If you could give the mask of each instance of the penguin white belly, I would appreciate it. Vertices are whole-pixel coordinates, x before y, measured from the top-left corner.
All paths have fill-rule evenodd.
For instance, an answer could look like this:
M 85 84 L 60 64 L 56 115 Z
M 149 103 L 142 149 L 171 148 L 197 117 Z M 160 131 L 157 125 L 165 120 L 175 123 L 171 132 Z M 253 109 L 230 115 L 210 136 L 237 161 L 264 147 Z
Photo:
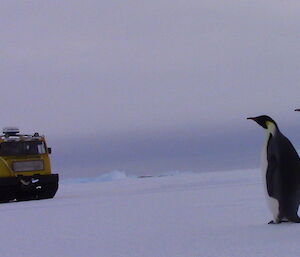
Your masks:
M 267 155 L 267 141 L 263 149 L 261 159 L 261 169 L 264 187 L 265 194 L 267 202 L 268 207 L 272 214 L 275 222 L 277 218 L 279 215 L 279 204 L 278 200 L 268 195 L 267 185 L 266 176 L 268 166 Z

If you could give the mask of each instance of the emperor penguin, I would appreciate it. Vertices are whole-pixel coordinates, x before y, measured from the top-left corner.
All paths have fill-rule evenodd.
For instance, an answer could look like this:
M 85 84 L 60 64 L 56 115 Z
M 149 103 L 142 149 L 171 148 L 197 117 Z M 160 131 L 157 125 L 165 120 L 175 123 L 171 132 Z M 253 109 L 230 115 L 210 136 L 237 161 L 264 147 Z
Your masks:
M 268 206 L 273 215 L 273 219 L 268 224 L 277 224 L 283 222 L 291 222 L 300 223 L 300 219 L 297 213 L 300 202 L 300 162 L 298 154 L 290 141 L 280 131 L 275 121 L 268 116 L 264 115 L 256 117 L 251 117 L 247 118 L 256 122 L 265 129 L 266 135 L 262 153 L 261 171 L 262 171 L 264 185 Z

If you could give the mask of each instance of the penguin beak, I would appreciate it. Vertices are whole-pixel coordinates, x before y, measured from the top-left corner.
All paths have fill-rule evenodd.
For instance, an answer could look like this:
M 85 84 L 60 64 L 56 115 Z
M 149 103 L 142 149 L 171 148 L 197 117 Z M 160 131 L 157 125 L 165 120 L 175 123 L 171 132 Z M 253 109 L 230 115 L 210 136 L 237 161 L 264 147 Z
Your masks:
M 295 109 L 295 111 L 300 111 L 300 109 Z
M 260 116 L 256 117 L 248 117 L 247 120 L 252 120 L 259 124 L 259 125 L 265 129 L 267 129 L 267 126 L 265 121 L 260 119 Z

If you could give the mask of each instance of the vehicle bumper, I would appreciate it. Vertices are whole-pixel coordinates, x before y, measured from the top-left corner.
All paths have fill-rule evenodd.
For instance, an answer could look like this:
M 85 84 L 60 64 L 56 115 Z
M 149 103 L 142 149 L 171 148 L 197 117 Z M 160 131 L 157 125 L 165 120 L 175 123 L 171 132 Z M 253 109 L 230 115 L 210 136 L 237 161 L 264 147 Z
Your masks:
M 14 200 L 21 201 L 27 200 L 42 199 L 53 198 L 57 192 L 58 188 L 59 174 L 50 174 L 48 175 L 21 176 L 15 177 L 10 177 L 0 178 L 0 202 L 6 202 Z

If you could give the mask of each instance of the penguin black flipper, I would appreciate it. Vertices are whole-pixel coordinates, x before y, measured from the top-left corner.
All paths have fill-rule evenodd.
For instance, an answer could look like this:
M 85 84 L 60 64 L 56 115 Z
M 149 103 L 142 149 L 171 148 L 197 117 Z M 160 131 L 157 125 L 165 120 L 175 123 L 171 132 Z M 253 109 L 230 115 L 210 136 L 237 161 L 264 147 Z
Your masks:
M 278 163 L 274 155 L 272 155 L 271 158 L 268 158 L 268 165 L 266 174 L 267 190 L 269 196 L 279 200 L 280 192 L 278 192 L 278 188 L 276 185 L 277 178 L 279 175 L 277 171 L 278 165 Z
M 266 181 L 267 191 L 269 196 L 278 200 L 279 202 L 281 193 L 280 182 L 280 175 L 279 164 L 280 160 L 278 160 L 276 156 L 277 156 L 276 153 L 278 150 L 276 142 L 274 142 L 272 135 L 269 136 L 267 152 L 268 153 L 267 157 L 268 167 L 267 165 L 266 177 Z

